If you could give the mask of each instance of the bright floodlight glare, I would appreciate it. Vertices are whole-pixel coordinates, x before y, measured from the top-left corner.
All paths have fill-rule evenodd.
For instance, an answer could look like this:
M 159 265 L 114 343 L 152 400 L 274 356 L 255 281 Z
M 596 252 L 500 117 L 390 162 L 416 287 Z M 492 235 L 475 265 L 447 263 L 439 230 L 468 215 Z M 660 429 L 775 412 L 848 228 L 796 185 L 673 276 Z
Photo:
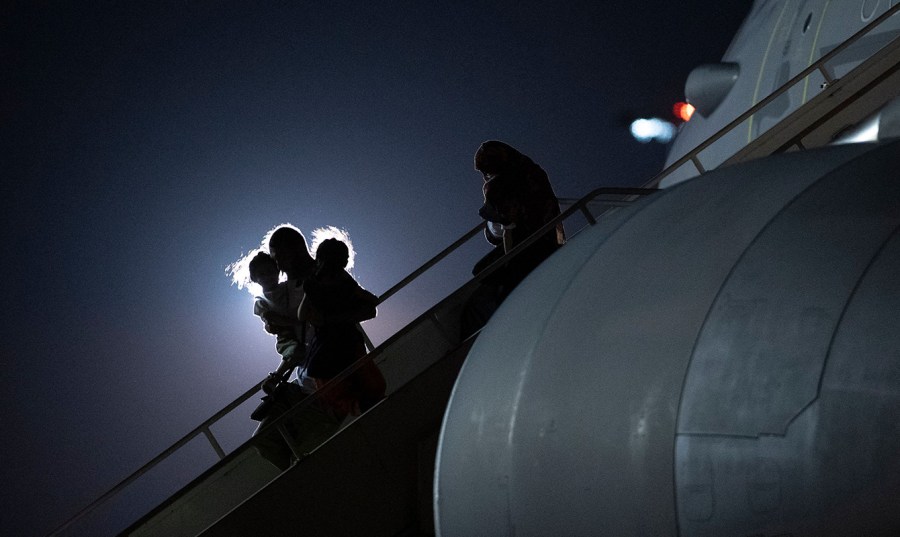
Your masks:
M 647 119 L 641 118 L 632 122 L 630 129 L 632 134 L 636 140 L 642 143 L 647 143 L 651 141 L 656 141 L 660 143 L 667 143 L 674 137 L 675 131 L 675 127 L 672 123 L 656 118 Z

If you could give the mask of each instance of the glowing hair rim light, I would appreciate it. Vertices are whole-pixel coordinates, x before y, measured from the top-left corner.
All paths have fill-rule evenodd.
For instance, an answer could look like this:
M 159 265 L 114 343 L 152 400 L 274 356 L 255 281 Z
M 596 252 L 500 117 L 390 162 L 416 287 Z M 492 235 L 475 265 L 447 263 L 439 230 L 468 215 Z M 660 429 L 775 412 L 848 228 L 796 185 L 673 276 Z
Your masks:
M 232 263 L 226 266 L 225 271 L 226 275 L 230 277 L 232 285 L 236 285 L 240 289 L 246 289 L 250 294 L 254 298 L 263 296 L 262 288 L 257 284 L 250 280 L 249 263 L 259 252 L 268 253 L 268 247 L 269 241 L 273 233 L 278 229 L 284 227 L 293 229 L 302 234 L 299 228 L 289 223 L 282 223 L 271 228 L 265 233 L 259 245 L 240 257 Z M 287 279 L 283 273 L 279 277 L 279 281 L 284 281 Z
M 246 289 L 253 298 L 263 296 L 261 287 L 250 280 L 249 262 L 260 252 L 268 253 L 268 244 L 273 233 L 278 229 L 284 227 L 291 228 L 302 234 L 298 227 L 288 223 L 282 223 L 271 228 L 264 235 L 259 245 L 240 257 L 225 268 L 226 275 L 230 277 L 232 285 L 236 285 L 240 289 Z M 329 238 L 334 238 L 345 243 L 348 249 L 348 261 L 346 269 L 349 273 L 354 266 L 355 252 L 347 231 L 335 226 L 326 226 L 315 229 L 312 233 L 312 242 L 307 246 L 313 256 L 320 243 Z M 287 278 L 282 272 L 278 281 L 283 281 Z
M 349 273 L 354 266 L 355 252 L 348 233 L 345 229 L 341 229 L 334 226 L 326 226 L 315 229 L 312 233 L 312 241 L 310 245 L 310 251 L 314 254 L 321 243 L 325 240 L 332 238 L 336 239 L 346 244 L 348 251 L 348 260 L 346 269 Z

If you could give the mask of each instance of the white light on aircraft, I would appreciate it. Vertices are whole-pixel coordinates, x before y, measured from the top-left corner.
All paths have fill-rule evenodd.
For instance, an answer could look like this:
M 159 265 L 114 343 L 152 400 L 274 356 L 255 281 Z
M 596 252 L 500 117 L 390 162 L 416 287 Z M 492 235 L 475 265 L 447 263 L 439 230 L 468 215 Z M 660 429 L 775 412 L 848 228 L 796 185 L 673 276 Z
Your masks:
M 854 143 L 874 142 L 878 140 L 880 123 L 878 115 L 861 123 L 857 126 L 844 133 L 835 141 L 835 145 Z
M 672 140 L 675 134 L 675 127 L 672 123 L 657 118 L 645 119 L 641 118 L 632 122 L 630 128 L 632 134 L 636 140 L 642 143 L 647 143 L 651 141 L 656 141 L 660 143 L 667 143 Z

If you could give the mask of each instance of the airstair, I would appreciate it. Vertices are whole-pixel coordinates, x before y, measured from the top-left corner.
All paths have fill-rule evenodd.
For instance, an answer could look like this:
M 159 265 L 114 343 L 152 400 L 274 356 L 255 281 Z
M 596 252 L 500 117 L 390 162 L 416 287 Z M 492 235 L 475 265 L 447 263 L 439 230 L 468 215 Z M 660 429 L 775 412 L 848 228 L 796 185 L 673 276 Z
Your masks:
M 689 152 L 680 157 L 642 186 L 649 188 L 663 186 L 673 178 L 686 178 L 723 166 L 765 157 L 777 153 L 815 148 L 839 141 L 842 136 L 869 118 L 881 126 L 880 137 L 900 137 L 900 38 L 894 38 L 843 76 L 838 77 L 831 66 L 836 63 L 848 63 L 842 56 L 852 50 L 853 45 L 889 21 L 900 9 L 900 5 L 894 5 L 857 32 L 794 76 L 773 92 L 727 124 Z M 821 91 L 810 100 L 799 105 L 793 103 L 785 113 L 771 115 L 782 118 L 769 129 L 737 148 L 726 135 L 737 130 L 748 131 L 748 124 L 770 107 L 783 106 L 782 99 L 793 90 L 797 90 L 814 77 L 820 80 Z
M 446 297 L 370 352 L 388 382 L 388 396 L 368 412 L 349 422 L 314 448 L 295 445 L 285 425 L 314 403 L 316 395 L 306 399 L 270 426 L 293 451 L 297 461 L 283 473 L 259 455 L 256 436 L 227 453 L 210 428 L 260 395 L 257 384 L 55 530 L 50 536 L 75 535 L 98 509 L 194 441 L 204 437 L 220 460 L 124 530 L 114 529 L 122 536 L 342 535 L 403 536 L 433 535 L 432 510 L 432 474 L 440 424 L 455 378 L 477 334 L 462 334 L 460 321 L 464 304 L 484 279 L 561 221 L 565 223 L 571 240 L 578 240 L 574 230 L 594 225 L 602 214 L 639 201 L 669 175 L 691 165 L 698 174 L 717 167 L 786 151 L 808 148 L 831 142 L 842 129 L 874 113 L 900 93 L 900 39 L 896 39 L 839 80 L 829 75 L 828 62 L 854 41 L 892 16 L 900 7 L 896 6 L 825 56 L 645 184 L 645 188 L 599 188 L 573 203 L 560 216 L 502 259 Z M 769 103 L 817 70 L 825 75 L 828 85 L 814 98 L 794 110 L 751 143 L 723 157 L 718 144 L 726 133 L 744 124 Z M 470 240 L 480 240 L 482 222 L 380 297 L 382 304 Z M 334 383 L 352 373 L 357 364 L 340 375 Z

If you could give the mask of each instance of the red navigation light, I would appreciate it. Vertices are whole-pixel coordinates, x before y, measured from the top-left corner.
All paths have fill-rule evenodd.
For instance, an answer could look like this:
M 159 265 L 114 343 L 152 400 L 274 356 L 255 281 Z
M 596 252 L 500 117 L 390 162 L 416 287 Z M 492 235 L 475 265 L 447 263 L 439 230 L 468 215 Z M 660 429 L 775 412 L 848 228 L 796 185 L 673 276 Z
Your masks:
M 688 103 L 684 102 L 677 102 L 673 107 L 673 111 L 674 115 L 682 120 L 682 121 L 687 122 L 690 120 L 695 110 L 694 106 Z

